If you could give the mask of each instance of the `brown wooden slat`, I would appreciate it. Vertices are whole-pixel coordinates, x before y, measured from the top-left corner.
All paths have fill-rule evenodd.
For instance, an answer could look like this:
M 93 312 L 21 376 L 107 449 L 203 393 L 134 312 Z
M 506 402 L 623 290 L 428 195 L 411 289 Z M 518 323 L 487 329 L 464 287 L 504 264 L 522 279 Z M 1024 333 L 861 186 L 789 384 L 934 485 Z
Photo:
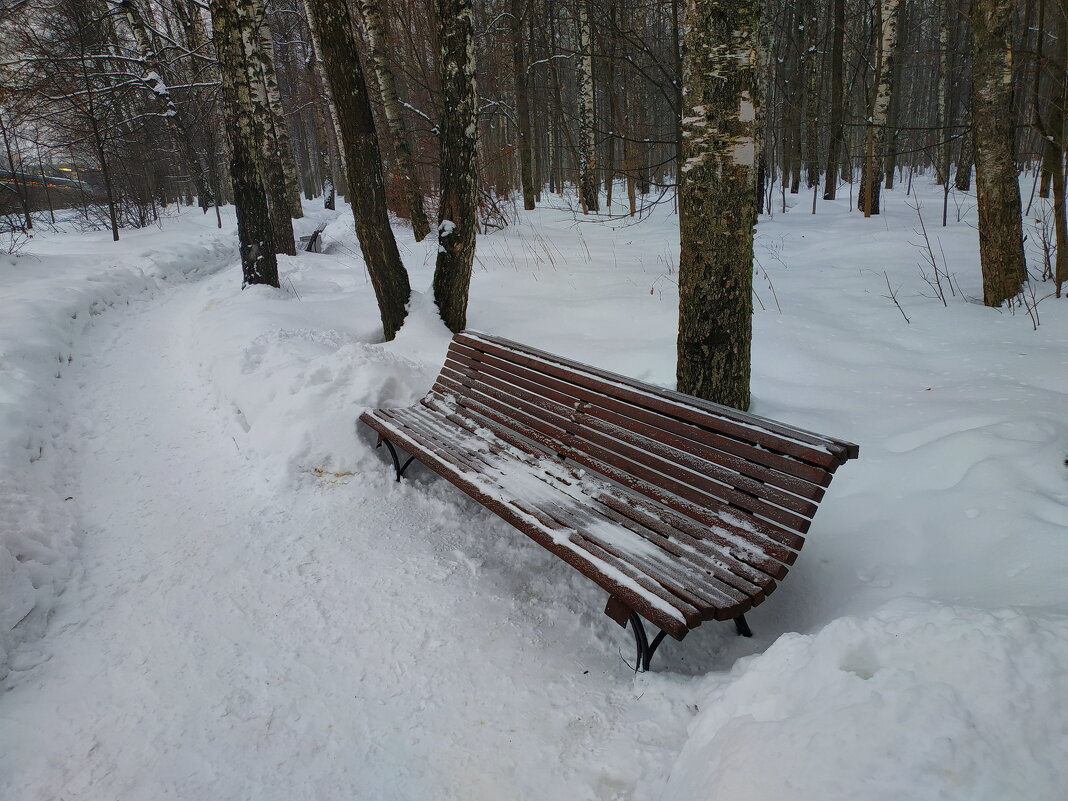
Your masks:
M 717 562 L 713 568 L 714 572 L 721 565 L 731 578 L 725 579 L 752 597 L 755 605 L 774 590 L 776 585 L 772 574 L 785 575 L 785 566 L 763 555 L 755 556 L 747 552 L 748 558 L 756 560 L 756 567 L 731 555 L 735 546 L 707 527 L 670 512 L 675 526 L 663 521 L 669 510 L 661 509 L 650 512 L 652 502 L 640 501 L 637 495 L 625 497 L 618 495 L 622 488 L 605 484 L 595 496 L 588 493 L 587 482 L 574 475 L 572 468 L 560 463 L 559 468 L 572 474 L 573 486 L 564 491 L 576 493 L 575 497 L 595 505 L 599 512 L 623 525 L 631 524 L 640 526 L 648 537 L 662 537 L 657 542 L 666 550 L 672 550 L 671 542 L 679 542 Z M 454 413 L 447 413 L 447 418 L 472 433 L 493 423 L 464 417 Z M 495 435 L 512 445 L 524 449 L 525 443 L 505 430 L 494 430 Z M 539 458 L 539 453 L 530 458 Z
M 789 531 L 805 533 L 810 525 L 809 519 L 736 490 L 732 487 L 704 479 L 702 476 L 633 446 L 589 428 L 582 428 L 574 435 L 583 442 L 572 445 L 617 466 L 633 472 L 653 484 L 695 502 L 715 508 L 716 503 L 736 507 L 742 514 L 753 513 L 777 524 Z
M 732 535 L 749 543 L 757 552 L 762 553 L 786 565 L 792 565 L 796 560 L 796 553 L 780 542 L 767 536 L 754 523 L 755 532 L 743 529 L 725 520 L 716 512 L 704 506 L 690 502 L 679 496 L 661 492 L 658 488 L 642 479 L 582 452 L 574 452 L 570 457 L 576 462 L 592 469 L 635 492 L 654 500 L 664 506 L 705 525 L 722 527 Z M 799 548 L 804 539 L 795 536 Z
M 771 504 L 810 518 L 819 507 L 815 503 L 733 471 L 716 462 L 602 420 L 592 419 L 585 413 L 590 407 L 584 402 L 578 402 L 578 409 L 554 401 L 542 401 L 542 406 L 561 418 L 567 416 L 579 426 L 573 431 L 581 438 L 587 438 L 586 430 L 595 431 L 594 441 L 613 450 L 610 440 L 615 439 L 634 447 L 627 451 L 633 459 L 637 453 L 652 454 L 643 463 L 711 494 L 724 501 L 795 527 L 800 524 L 776 517 L 777 511 Z M 537 404 L 538 398 L 534 393 L 481 371 L 477 373 L 467 370 L 461 374 L 447 365 L 441 374 L 457 381 L 466 381 L 465 385 L 509 402 L 506 398 L 514 398 L 516 405 L 526 409 L 526 404 Z M 576 443 L 568 442 L 576 447 L 582 447 Z
M 584 457 L 588 456 L 591 461 L 590 467 L 600 471 L 593 463 L 604 464 L 639 481 L 644 489 L 638 490 L 638 483 L 627 482 L 636 490 L 648 495 L 661 503 L 684 513 L 692 506 L 711 511 L 719 515 L 733 511 L 734 516 L 747 519 L 757 532 L 790 548 L 799 549 L 804 540 L 802 535 L 808 528 L 810 521 L 800 517 L 801 524 L 790 529 L 777 525 L 770 521 L 748 516 L 744 510 L 737 509 L 709 495 L 651 469 L 640 463 L 603 448 L 587 439 L 581 447 L 567 451 L 566 456 L 585 465 Z
M 774 579 L 782 579 L 787 571 L 787 565 L 793 564 L 797 554 L 778 543 L 727 522 L 716 515 L 689 504 L 685 514 L 680 514 L 669 507 L 651 501 L 648 491 L 636 493 L 631 485 L 640 480 L 583 456 L 579 464 L 606 475 L 618 485 L 617 492 L 627 492 L 626 502 L 632 507 L 643 510 L 651 518 L 666 518 L 675 529 L 687 532 L 696 539 L 707 539 L 730 548 L 735 557 Z M 489 429 L 498 437 L 519 449 L 533 452 L 532 447 L 508 427 L 481 413 L 479 409 L 462 406 L 457 412 L 471 419 L 471 424 Z M 715 532 L 720 529 L 748 544 L 751 550 L 743 551 Z
M 756 552 L 770 557 L 786 565 L 793 564 L 797 554 L 777 541 L 763 534 L 761 528 L 775 528 L 768 524 L 759 525 L 760 521 L 748 520 L 758 531 L 751 531 L 738 527 L 723 519 L 716 513 L 684 499 L 664 492 L 654 485 L 579 451 L 571 451 L 567 454 L 572 460 L 605 476 L 634 492 L 639 493 L 704 525 L 721 527 L 733 536 L 750 543 Z M 500 422 L 500 413 L 471 400 L 458 400 L 464 413 L 484 419 L 477 421 L 503 438 L 504 432 L 512 421 Z M 791 535 L 800 547 L 804 539 L 796 535 Z M 780 575 L 770 574 L 780 579 L 786 571 L 776 571 Z M 781 536 L 789 533 L 773 529 Z
M 541 420 L 524 414 L 504 404 L 495 403 L 487 404 L 466 394 L 456 396 L 457 406 L 470 407 L 476 405 L 480 408 L 490 409 L 494 413 L 485 415 L 508 427 L 512 428 L 549 449 L 559 452 L 567 447 L 563 442 L 567 432 L 558 426 L 553 426 Z M 456 386 L 450 379 L 440 378 L 439 382 L 447 389 Z
M 589 531 L 579 513 L 559 503 L 538 501 L 538 508 L 562 524 L 573 528 L 585 537 L 616 557 L 633 565 L 656 581 L 671 592 L 702 611 L 728 609 L 744 605 L 749 609 L 752 605 L 752 598 L 715 578 L 712 574 L 676 554 L 676 559 L 670 562 L 645 555 L 638 555 L 627 552 L 616 544 Z M 656 546 L 650 539 L 638 534 L 636 535 Z
M 588 540 L 623 561 L 701 611 L 712 610 L 711 619 L 723 619 L 721 613 L 733 610 L 732 618 L 752 606 L 753 597 L 719 580 L 708 566 L 681 551 L 675 553 L 673 560 L 618 549 L 616 544 L 602 538 L 586 527 L 579 510 L 571 509 L 562 503 L 525 498 L 521 500 L 525 506 L 532 506 L 561 524 L 572 528 Z M 435 430 L 432 423 L 410 409 L 389 410 L 388 417 L 411 429 L 443 450 L 452 449 L 453 454 L 473 471 L 487 475 L 489 470 L 503 470 L 503 466 L 490 461 L 483 452 L 461 453 L 454 443 L 447 440 L 447 435 Z M 612 523 L 616 522 L 603 515 L 594 514 L 596 509 L 588 505 L 589 499 L 570 495 L 548 477 L 533 459 L 523 464 L 556 493 L 576 501 L 586 501 L 587 505 L 582 512 Z M 654 532 L 642 531 L 631 520 L 631 526 L 623 526 L 640 538 L 659 548 L 653 538 L 664 539 Z M 516 459 L 491 448 L 490 454 Z M 763 600 L 763 593 L 754 585 L 754 589 Z M 507 488 L 499 482 L 494 481 L 502 491 Z
M 723 418 L 737 422 L 744 426 L 758 426 L 769 433 L 778 435 L 789 440 L 805 443 L 828 450 L 840 458 L 842 463 L 859 455 L 859 448 L 856 444 L 755 415 L 698 398 L 650 384 L 625 376 L 578 362 L 500 337 L 468 330 L 455 336 L 454 341 L 467 343 L 471 346 L 487 351 L 493 344 L 508 352 L 519 352 L 530 357 L 571 369 L 582 374 L 594 376 L 614 384 L 621 384 Z
M 566 405 L 524 390 L 519 390 L 503 382 L 486 375 L 466 370 L 456 370 L 448 362 L 438 377 L 438 383 L 444 386 L 463 386 L 464 392 L 457 397 L 468 397 L 473 391 L 491 397 L 503 404 L 520 410 L 527 414 L 539 417 L 554 425 L 564 428 L 571 429 L 577 425 L 576 419 L 578 412 L 574 405 Z
M 466 345 L 473 350 L 492 354 L 543 373 L 563 378 L 598 392 L 723 432 L 742 441 L 753 442 L 767 448 L 817 465 L 831 471 L 847 459 L 847 449 L 829 440 L 799 429 L 795 431 L 762 419 L 712 404 L 697 405 L 692 398 L 613 374 L 599 375 L 592 368 L 545 354 L 536 354 L 517 343 L 500 344 L 487 339 L 462 333 L 454 338 L 456 345 Z
M 624 418 L 633 418 L 746 460 L 797 479 L 823 486 L 830 483 L 830 471 L 771 450 L 755 448 L 752 443 L 738 440 L 657 411 L 642 407 L 528 368 L 523 365 L 470 349 L 458 348 L 451 355 L 454 361 L 466 364 L 469 370 L 492 374 L 536 392 L 543 386 L 588 403 L 595 407 L 602 407 Z M 754 475 L 758 479 L 777 485 L 776 474 Z
M 680 621 L 654 605 L 646 598 L 625 584 L 621 583 L 574 550 L 554 541 L 552 535 L 530 521 L 530 517 L 545 525 L 545 520 L 518 504 L 513 508 L 481 490 L 476 483 L 465 477 L 466 470 L 460 467 L 449 452 L 406 435 L 403 429 L 365 413 L 360 419 L 419 459 L 423 464 L 559 557 L 613 595 L 617 596 L 649 621 L 678 640 L 683 639 L 690 629 L 700 624 L 702 617 L 697 610 L 663 590 L 647 586 L 636 577 L 617 567 L 626 577 L 677 610 L 684 620 Z M 597 559 L 592 543 L 573 543 Z M 607 566 L 614 567 L 609 560 L 602 560 Z
M 651 540 L 664 550 L 681 558 L 688 557 L 696 562 L 699 566 L 725 583 L 741 592 L 751 599 L 754 606 L 760 604 L 774 587 L 776 583 L 768 575 L 760 574 L 764 585 L 757 584 L 745 576 L 759 572 L 733 559 L 725 548 L 714 548 L 705 541 L 697 540 L 678 530 L 664 533 L 672 527 L 663 524 L 654 530 L 606 505 L 601 505 L 598 511 L 619 525 L 636 530 L 640 529 L 645 537 Z M 732 565 L 737 568 L 737 572 L 731 569 Z
M 638 554 L 617 551 L 612 544 L 598 537 L 593 533 L 576 525 L 577 520 L 565 521 L 566 511 L 558 504 L 526 498 L 512 499 L 510 503 L 527 511 L 537 510 L 539 519 L 551 518 L 558 525 L 581 536 L 584 542 L 569 536 L 570 541 L 587 550 L 588 543 L 613 556 L 612 565 L 666 601 L 672 600 L 665 591 L 693 607 L 703 619 L 715 619 L 721 609 L 733 609 L 752 606 L 750 601 L 739 593 L 736 597 L 724 594 L 718 604 L 703 598 L 697 587 L 687 591 L 685 581 L 679 580 L 685 571 L 644 557 L 638 560 Z M 447 434 L 436 429 L 443 419 L 429 420 L 412 413 L 411 409 L 379 410 L 415 437 L 424 446 L 435 449 L 473 473 L 481 476 L 492 483 L 504 493 L 508 488 L 490 476 L 489 470 L 503 470 L 506 466 L 490 462 L 482 452 L 461 453 L 454 442 L 448 441 Z M 516 458 L 499 450 L 490 454 L 507 460 Z M 688 576 L 692 583 L 704 578 L 698 574 Z M 537 469 L 535 465 L 525 464 L 526 468 Z M 705 581 L 713 589 L 715 584 Z

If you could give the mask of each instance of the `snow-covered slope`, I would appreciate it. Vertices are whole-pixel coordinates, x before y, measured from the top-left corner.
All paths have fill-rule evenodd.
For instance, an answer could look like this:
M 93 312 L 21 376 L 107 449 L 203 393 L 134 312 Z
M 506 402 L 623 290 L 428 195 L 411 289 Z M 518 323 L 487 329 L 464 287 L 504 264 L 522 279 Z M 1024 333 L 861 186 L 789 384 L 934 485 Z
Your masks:
M 15 650 L 0 719 L 0 797 L 368 798 L 767 799 L 1058 799 L 1068 777 L 1061 755 L 1068 747 L 1068 594 L 1062 572 L 1068 560 L 1068 421 L 1068 300 L 1042 299 L 1037 332 L 1026 309 L 993 311 L 961 297 L 980 295 L 972 199 L 960 198 L 947 229 L 938 227 L 940 194 L 916 181 L 934 251 L 955 279 L 944 306 L 923 278 L 915 198 L 889 192 L 881 219 L 864 220 L 841 201 L 762 218 L 758 232 L 753 391 L 755 412 L 860 443 L 861 457 L 838 472 L 791 576 L 751 618 L 752 641 L 710 624 L 657 653 L 658 672 L 634 677 L 625 664 L 630 637 L 600 614 L 603 598 L 595 587 L 427 471 L 415 466 L 399 486 L 371 437 L 353 426 L 362 407 L 410 404 L 426 390 L 440 366 L 448 336 L 422 293 L 397 341 L 379 345 L 374 301 L 347 215 L 336 216 L 326 230 L 327 252 L 282 259 L 283 288 L 240 290 L 237 266 L 163 293 L 161 276 L 124 279 L 128 256 L 167 265 L 168 283 L 191 267 L 205 273 L 233 255 L 228 235 L 173 226 L 121 247 L 59 235 L 33 244 L 38 259 L 70 262 L 49 289 L 35 289 L 22 256 L 3 269 L 7 297 L 39 300 L 2 339 L 37 382 L 6 406 L 13 445 L 3 451 L 5 507 L 16 511 L 5 543 L 56 541 L 58 556 L 8 561 L 21 587 L 43 574 L 32 593 L 0 584 L 38 627 L 56 610 L 44 640 Z M 667 206 L 643 219 L 578 223 L 563 205 L 523 215 L 519 224 L 479 239 L 469 325 L 664 386 L 673 384 L 678 230 Z M 63 289 L 70 284 L 87 306 L 124 288 L 144 301 L 71 326 Z M 429 288 L 435 248 L 399 232 L 415 289 Z M 52 351 L 75 356 L 56 379 Z M 34 352 L 13 331 L 40 330 Z M 31 464 L 26 443 L 45 442 Z

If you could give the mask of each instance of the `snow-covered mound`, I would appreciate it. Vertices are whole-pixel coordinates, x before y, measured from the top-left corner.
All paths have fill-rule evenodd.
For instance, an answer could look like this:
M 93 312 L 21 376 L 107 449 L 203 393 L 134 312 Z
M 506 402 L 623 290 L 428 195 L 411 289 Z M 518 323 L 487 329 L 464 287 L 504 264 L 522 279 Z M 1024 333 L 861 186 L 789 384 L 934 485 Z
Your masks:
M 793 801 L 878 801 L 956 799 L 975 801 L 1061 799 L 1068 782 L 1068 617 L 1007 610 L 992 612 L 913 601 L 897 601 L 866 618 L 843 617 L 832 622 L 815 635 L 783 634 L 765 653 L 739 661 L 728 675 L 712 675 L 701 681 L 699 712 L 661 798 L 665 801 L 763 801 L 785 797 Z
M 67 370 L 75 343 L 94 316 L 115 305 L 129 304 L 173 283 L 204 275 L 233 261 L 235 252 L 232 225 L 219 232 L 213 220 L 192 213 L 168 222 L 166 233 L 155 228 L 125 233 L 121 242 L 111 243 L 109 234 L 39 234 L 20 256 L 0 256 L 0 406 L 0 677 L 6 674 L 9 656 L 16 644 L 39 637 L 71 573 L 78 533 L 66 502 L 63 456 L 53 449 L 56 438 L 72 427 L 90 432 L 93 422 L 82 419 L 77 408 L 56 408 L 55 385 Z

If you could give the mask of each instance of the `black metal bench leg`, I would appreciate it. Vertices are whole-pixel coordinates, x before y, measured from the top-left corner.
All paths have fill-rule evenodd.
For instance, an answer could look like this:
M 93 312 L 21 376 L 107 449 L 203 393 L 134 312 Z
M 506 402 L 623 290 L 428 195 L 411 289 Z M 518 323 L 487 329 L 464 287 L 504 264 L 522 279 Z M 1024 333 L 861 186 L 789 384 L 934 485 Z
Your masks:
M 651 660 L 655 652 L 665 637 L 665 631 L 659 631 L 650 644 L 642 621 L 636 612 L 631 612 L 628 621 L 635 639 L 636 647 L 636 660 L 635 671 L 649 671 Z
M 405 463 L 401 464 L 395 448 L 391 442 L 387 439 L 381 438 L 376 446 L 377 447 L 381 446 L 384 442 L 391 455 L 396 474 L 396 482 L 400 481 L 405 471 L 414 459 L 414 456 L 409 456 Z
M 740 615 L 734 618 L 734 621 L 738 635 L 748 637 L 753 637 L 752 632 L 746 620 L 744 615 Z

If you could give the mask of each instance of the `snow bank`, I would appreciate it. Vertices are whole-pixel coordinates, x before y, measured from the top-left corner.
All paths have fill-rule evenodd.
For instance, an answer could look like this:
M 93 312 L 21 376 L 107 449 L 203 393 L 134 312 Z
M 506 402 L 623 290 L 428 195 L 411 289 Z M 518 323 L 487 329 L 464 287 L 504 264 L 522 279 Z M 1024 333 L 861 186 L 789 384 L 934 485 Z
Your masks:
M 786 799 L 793 801 L 879 800 L 1061 801 L 1068 782 L 1068 617 L 1011 611 L 992 612 L 913 601 L 890 602 L 870 618 L 839 618 L 814 635 L 784 634 L 764 654 L 739 661 L 729 675 L 704 678 L 697 717 L 661 798 L 667 801 L 753 800 Z
M 234 258 L 233 231 L 229 226 L 220 231 L 213 227 L 214 220 L 188 215 L 168 222 L 166 233 L 153 228 L 126 234 L 121 242 L 111 243 L 98 234 L 40 234 L 17 256 L 0 256 L 0 303 L 5 311 L 0 320 L 0 678 L 20 662 L 8 663 L 14 645 L 38 638 L 72 571 L 72 558 L 77 547 L 76 528 L 63 493 L 64 464 L 54 445 L 61 433 L 80 424 L 77 408 L 57 408 L 55 388 L 71 360 L 74 345 L 94 316 L 111 307 L 226 265 Z
M 204 308 L 191 325 L 191 350 L 223 413 L 237 421 L 236 442 L 262 480 L 292 486 L 306 478 L 357 473 L 371 451 L 356 439 L 356 419 L 364 408 L 410 406 L 426 393 L 440 369 L 450 337 L 430 299 L 415 292 L 403 330 L 393 342 L 381 344 L 382 328 L 373 296 L 366 291 L 364 271 L 346 258 L 302 252 L 298 257 L 279 257 L 282 288 L 252 287 L 243 291 L 210 280 L 203 288 Z M 370 469 L 381 473 L 381 463 Z

